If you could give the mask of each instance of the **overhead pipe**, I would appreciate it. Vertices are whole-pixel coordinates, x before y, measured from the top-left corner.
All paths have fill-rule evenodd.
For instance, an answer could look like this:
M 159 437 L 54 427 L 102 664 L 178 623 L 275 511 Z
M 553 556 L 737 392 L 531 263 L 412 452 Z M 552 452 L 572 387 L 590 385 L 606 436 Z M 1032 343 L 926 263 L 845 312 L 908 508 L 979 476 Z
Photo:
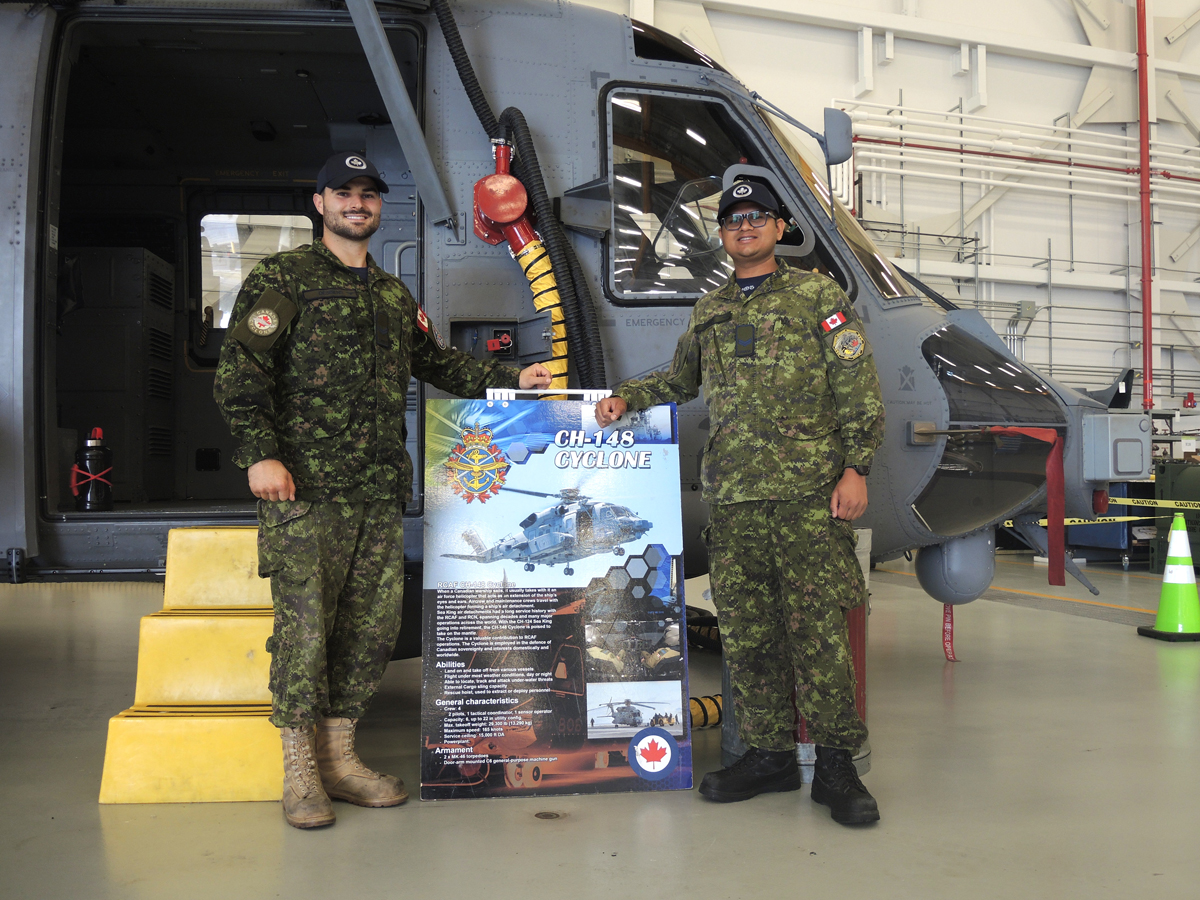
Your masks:
M 1139 150 L 1140 172 L 1141 243 L 1142 328 L 1143 332 L 1143 410 L 1153 410 L 1153 394 L 1152 249 L 1152 221 L 1150 175 L 1149 69 L 1147 17 L 1145 0 L 1136 0 L 1139 107 Z

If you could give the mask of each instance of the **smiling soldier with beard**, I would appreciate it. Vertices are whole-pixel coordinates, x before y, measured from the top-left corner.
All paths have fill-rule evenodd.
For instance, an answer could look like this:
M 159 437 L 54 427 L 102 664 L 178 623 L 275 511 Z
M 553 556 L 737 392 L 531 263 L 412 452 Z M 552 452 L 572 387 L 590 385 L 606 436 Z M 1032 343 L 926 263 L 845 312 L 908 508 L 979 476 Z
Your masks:
M 408 797 L 401 780 L 365 768 L 354 750 L 354 728 L 375 693 L 398 636 L 403 593 L 403 509 L 412 498 L 413 463 L 405 450 L 407 389 L 412 375 L 460 397 L 481 397 L 488 387 L 529 389 L 549 386 L 551 373 L 539 363 L 519 371 L 448 348 L 404 284 L 378 267 L 367 252 L 368 240 L 379 229 L 385 183 L 368 159 L 344 152 L 329 158 L 318 174 L 314 204 L 324 223 L 324 234 L 310 245 L 264 258 L 248 276 L 235 303 L 217 371 L 214 395 L 239 445 L 233 461 L 248 470 L 249 488 L 259 500 L 259 576 L 271 578 L 276 627 L 266 646 L 271 655 L 272 722 L 281 729 L 284 754 L 283 810 L 289 824 L 305 829 L 335 822 L 330 797 L 369 807 L 396 806 Z

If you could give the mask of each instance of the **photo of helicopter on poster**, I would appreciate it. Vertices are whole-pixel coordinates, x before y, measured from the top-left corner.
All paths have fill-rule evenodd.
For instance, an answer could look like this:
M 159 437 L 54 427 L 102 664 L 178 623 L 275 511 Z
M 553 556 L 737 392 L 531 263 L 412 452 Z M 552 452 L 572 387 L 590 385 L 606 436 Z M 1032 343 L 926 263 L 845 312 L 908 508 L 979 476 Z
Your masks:
M 663 543 L 672 556 L 682 553 L 678 487 L 666 479 L 679 471 L 673 420 L 662 411 L 602 430 L 585 418 L 593 408 L 592 403 L 518 401 L 431 401 L 427 404 L 425 501 L 440 524 L 435 534 L 426 534 L 425 577 L 427 584 L 502 579 L 520 587 L 543 585 L 582 586 L 651 543 Z
M 655 681 L 651 682 L 632 682 L 587 684 L 588 737 L 594 739 L 604 737 L 632 737 L 645 727 L 658 727 L 674 735 L 682 735 L 684 730 L 682 690 L 681 681 Z

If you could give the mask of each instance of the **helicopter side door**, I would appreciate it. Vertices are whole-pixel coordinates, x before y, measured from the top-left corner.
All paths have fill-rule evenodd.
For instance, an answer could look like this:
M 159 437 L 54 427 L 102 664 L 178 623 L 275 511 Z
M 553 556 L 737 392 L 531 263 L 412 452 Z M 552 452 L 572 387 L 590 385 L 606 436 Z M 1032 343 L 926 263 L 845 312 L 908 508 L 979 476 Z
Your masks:
M 36 522 L 36 445 L 33 440 L 36 404 L 35 383 L 35 280 L 39 252 L 56 253 L 57 233 L 38 234 L 41 173 L 40 128 L 56 13 L 48 9 L 28 17 L 25 5 L 7 5 L 0 9 L 0 52 L 4 61 L 4 90 L 0 92 L 0 120 L 6 127 L 0 129 L 0 195 L 5 198 L 6 212 L 0 219 L 0 326 L 7 339 L 0 345 L 0 549 L 7 552 L 9 563 L 19 567 L 22 558 L 38 553 Z

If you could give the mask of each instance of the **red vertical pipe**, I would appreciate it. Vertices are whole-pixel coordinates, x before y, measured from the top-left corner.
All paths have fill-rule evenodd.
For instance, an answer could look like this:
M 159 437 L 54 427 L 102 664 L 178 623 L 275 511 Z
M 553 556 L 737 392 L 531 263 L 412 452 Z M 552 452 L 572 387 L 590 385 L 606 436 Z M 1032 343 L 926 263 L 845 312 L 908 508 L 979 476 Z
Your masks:
M 1141 232 L 1141 275 L 1143 343 L 1143 409 L 1153 409 L 1152 268 L 1152 222 L 1150 176 L 1149 72 L 1147 19 L 1145 0 L 1137 0 L 1137 52 L 1139 103 L 1139 128 Z

